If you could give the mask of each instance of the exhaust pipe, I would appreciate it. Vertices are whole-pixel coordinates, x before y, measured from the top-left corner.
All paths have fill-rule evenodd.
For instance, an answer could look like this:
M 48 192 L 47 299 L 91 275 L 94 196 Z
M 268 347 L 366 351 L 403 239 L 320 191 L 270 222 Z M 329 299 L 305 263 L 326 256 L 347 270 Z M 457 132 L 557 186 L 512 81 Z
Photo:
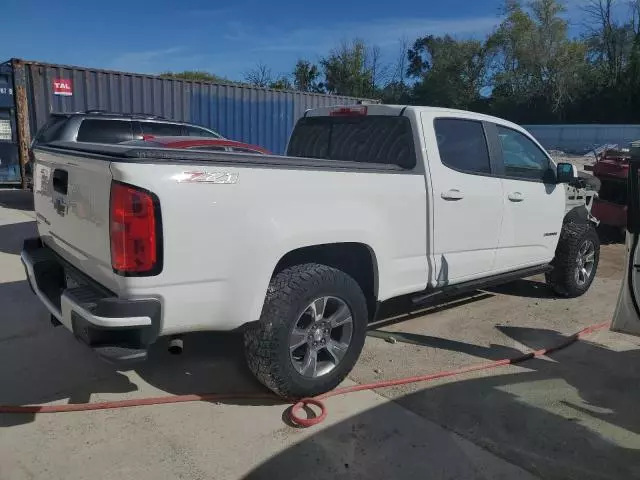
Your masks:
M 173 355 L 180 355 L 183 351 L 183 338 L 180 336 L 175 336 L 170 339 L 169 343 L 168 348 L 169 353 Z

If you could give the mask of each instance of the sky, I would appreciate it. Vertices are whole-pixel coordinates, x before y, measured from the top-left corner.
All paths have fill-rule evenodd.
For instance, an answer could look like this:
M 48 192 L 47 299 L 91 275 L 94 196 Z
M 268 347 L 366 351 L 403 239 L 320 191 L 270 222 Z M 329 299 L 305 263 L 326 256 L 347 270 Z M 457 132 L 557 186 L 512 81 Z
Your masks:
M 325 0 L 318 2 L 299 0 L 237 0 L 225 3 L 196 0 L 109 0 L 0 0 L 0 61 L 14 57 L 37 61 L 152 74 L 165 71 L 200 70 L 238 80 L 259 63 L 268 64 L 274 76 L 290 73 L 299 57 L 316 61 L 343 40 L 359 37 L 380 47 L 383 60 L 393 62 L 400 52 L 400 39 L 404 37 L 412 41 L 419 36 L 449 34 L 460 38 L 483 37 L 492 31 L 500 21 L 499 13 L 503 0 Z M 581 24 L 579 5 L 587 0 L 567 0 L 572 29 L 575 33 Z

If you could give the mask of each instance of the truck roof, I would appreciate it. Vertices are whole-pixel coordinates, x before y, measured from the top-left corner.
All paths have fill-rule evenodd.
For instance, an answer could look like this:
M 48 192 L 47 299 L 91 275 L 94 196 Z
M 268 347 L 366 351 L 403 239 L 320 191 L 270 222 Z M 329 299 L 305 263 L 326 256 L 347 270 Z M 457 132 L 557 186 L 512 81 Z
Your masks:
M 356 105 L 337 105 L 325 107 L 321 107 L 307 110 L 304 116 L 329 116 L 341 111 L 346 112 L 353 112 L 356 116 L 359 111 L 364 115 L 401 115 L 407 112 L 414 112 L 418 113 L 427 112 L 433 114 L 440 114 L 449 117 L 458 117 L 492 122 L 513 128 L 517 130 L 524 130 L 521 126 L 501 118 L 475 112 L 448 108 L 428 106 L 398 105 L 364 104 Z

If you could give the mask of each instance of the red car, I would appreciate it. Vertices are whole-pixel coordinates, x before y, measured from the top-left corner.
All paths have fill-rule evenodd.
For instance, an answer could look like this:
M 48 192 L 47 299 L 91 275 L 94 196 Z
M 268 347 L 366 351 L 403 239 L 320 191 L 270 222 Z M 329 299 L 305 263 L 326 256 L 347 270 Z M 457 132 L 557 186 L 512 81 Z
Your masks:
M 168 136 L 158 137 L 145 135 L 142 140 L 134 140 L 120 143 L 123 145 L 129 145 L 149 147 L 179 149 L 186 149 L 212 151 L 220 151 L 241 153 L 264 154 L 272 154 L 269 151 L 259 146 L 244 143 L 226 139 L 220 139 L 208 137 L 176 136 Z
M 608 149 L 598 156 L 596 163 L 592 166 L 593 175 L 600 180 L 601 184 L 599 198 L 595 199 L 592 209 L 592 214 L 604 224 L 612 227 L 625 228 L 627 221 L 627 179 L 629 171 L 630 154 L 628 149 Z

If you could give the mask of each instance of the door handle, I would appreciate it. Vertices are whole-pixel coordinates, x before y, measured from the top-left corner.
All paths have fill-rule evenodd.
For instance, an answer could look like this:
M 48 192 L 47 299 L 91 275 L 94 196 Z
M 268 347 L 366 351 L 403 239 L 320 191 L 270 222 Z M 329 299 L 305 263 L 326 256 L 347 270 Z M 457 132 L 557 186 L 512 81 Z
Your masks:
M 65 170 L 55 169 L 53 173 L 53 187 L 54 191 L 62 194 L 67 195 L 68 191 L 68 172 Z
M 513 202 L 520 202 L 524 201 L 524 197 L 522 193 L 518 192 L 513 192 L 508 195 L 508 199 Z
M 464 198 L 464 195 L 460 190 L 456 189 L 451 189 L 441 194 L 441 198 L 445 200 L 450 200 L 455 201 L 460 200 Z

